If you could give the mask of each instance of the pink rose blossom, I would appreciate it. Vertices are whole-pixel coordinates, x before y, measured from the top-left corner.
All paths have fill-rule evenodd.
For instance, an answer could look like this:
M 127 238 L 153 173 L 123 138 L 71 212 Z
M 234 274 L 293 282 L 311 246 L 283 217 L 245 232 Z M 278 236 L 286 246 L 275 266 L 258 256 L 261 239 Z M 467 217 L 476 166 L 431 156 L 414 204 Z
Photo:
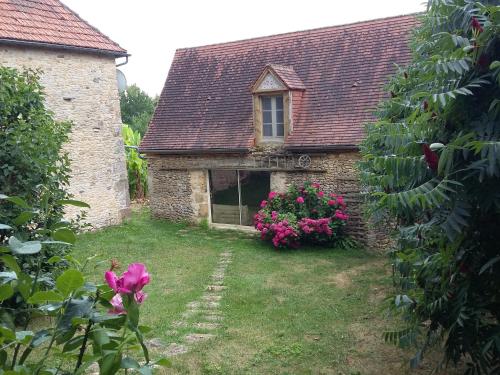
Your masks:
M 299 196 L 296 200 L 297 203 L 302 204 L 304 203 L 304 198 Z
M 317 193 L 318 197 L 321 198 L 324 196 L 324 192 L 322 191 L 321 191 Z
M 277 193 L 273 191 L 271 191 L 268 196 L 269 201 L 270 200 L 274 199 L 277 195 Z
M 115 273 L 111 271 L 106 271 L 105 274 L 105 279 L 110 288 L 114 290 L 115 292 L 119 292 L 117 290 L 117 281 L 118 279 Z
M 332 206 L 336 204 L 336 201 L 334 200 L 330 200 L 332 199 L 328 200 L 327 204 L 330 206 Z
M 142 291 L 139 291 L 135 293 L 134 296 L 135 301 L 139 304 L 143 303 L 146 298 L 147 298 L 147 294 Z
M 113 307 L 113 308 L 109 310 L 109 313 L 118 315 L 121 314 L 126 314 L 126 312 L 124 308 L 122 298 L 120 294 L 116 294 L 110 301 L 110 302 Z
M 267 207 L 266 206 L 268 202 L 265 200 L 263 200 L 260 205 L 261 208 Z

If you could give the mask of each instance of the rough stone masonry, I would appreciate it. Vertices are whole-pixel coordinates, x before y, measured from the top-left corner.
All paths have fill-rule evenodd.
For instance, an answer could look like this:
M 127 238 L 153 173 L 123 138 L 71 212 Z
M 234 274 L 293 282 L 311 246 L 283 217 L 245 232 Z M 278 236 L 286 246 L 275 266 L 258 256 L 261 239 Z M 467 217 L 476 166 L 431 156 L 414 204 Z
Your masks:
M 30 68 L 42 70 L 41 81 L 45 89 L 47 107 L 54 112 L 56 119 L 62 121 L 73 121 L 73 126 L 70 141 L 66 146 L 71 159 L 71 170 L 70 191 L 75 198 L 87 202 L 91 207 L 86 220 L 96 228 L 120 223 L 123 217 L 128 215 L 130 207 L 124 148 L 121 132 L 121 119 L 117 86 L 115 60 L 112 56 L 40 48 L 9 46 L 0 46 L 0 65 L 14 67 L 19 69 Z M 78 213 L 81 209 L 69 208 L 66 214 L 70 217 Z

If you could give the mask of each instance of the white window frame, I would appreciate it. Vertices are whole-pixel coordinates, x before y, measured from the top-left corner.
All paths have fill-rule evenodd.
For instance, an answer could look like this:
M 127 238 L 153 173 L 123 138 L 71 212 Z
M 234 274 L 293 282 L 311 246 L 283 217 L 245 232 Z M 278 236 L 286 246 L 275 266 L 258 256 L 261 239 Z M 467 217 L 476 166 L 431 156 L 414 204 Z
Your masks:
M 280 95 L 261 95 L 260 97 L 262 113 L 262 139 L 268 141 L 276 141 L 283 142 L 285 137 L 285 107 L 284 109 L 285 104 L 283 95 L 279 94 Z M 264 110 L 263 99 L 266 98 L 271 98 L 271 117 L 272 123 L 271 121 L 272 135 L 267 137 L 264 133 L 264 112 L 270 110 Z M 283 135 L 278 137 L 277 133 L 278 124 L 277 121 L 277 117 L 276 98 L 281 97 L 283 105 L 281 110 L 283 114 Z

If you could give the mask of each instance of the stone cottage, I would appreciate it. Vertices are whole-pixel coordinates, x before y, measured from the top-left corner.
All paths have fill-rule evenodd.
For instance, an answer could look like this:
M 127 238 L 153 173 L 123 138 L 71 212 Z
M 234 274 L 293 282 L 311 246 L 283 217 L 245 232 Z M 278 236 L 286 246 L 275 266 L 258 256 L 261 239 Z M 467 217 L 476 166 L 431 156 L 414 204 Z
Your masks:
M 87 23 L 58 0 L 0 0 L 0 64 L 21 69 L 26 68 L 42 69 L 42 83 L 45 88 L 47 107 L 54 112 L 56 119 L 73 121 L 72 135 L 66 147 L 70 154 L 72 171 L 69 190 L 75 197 L 88 203 L 91 207 L 88 213 L 88 220 L 95 228 L 119 223 L 129 210 L 129 199 L 124 147 L 121 135 L 121 120 L 116 75 L 116 58 L 128 58 L 127 51 Z M 77 210 L 68 212 L 69 216 Z
M 283 191 L 291 183 L 302 183 L 307 180 L 319 182 L 328 191 L 344 194 L 350 210 L 349 232 L 360 239 L 366 239 L 367 231 L 360 212 L 360 189 L 355 164 L 359 157 L 358 147 L 364 136 L 364 124 L 374 119 L 373 111 L 384 95 L 383 86 L 396 69 L 395 64 L 403 65 L 411 59 L 408 43 L 411 32 L 418 22 L 414 14 L 219 44 L 177 50 L 156 110 L 140 149 L 148 158 L 151 183 L 150 197 L 153 216 L 162 218 L 197 221 L 205 219 L 214 224 L 252 225 L 252 217 L 270 190 Z

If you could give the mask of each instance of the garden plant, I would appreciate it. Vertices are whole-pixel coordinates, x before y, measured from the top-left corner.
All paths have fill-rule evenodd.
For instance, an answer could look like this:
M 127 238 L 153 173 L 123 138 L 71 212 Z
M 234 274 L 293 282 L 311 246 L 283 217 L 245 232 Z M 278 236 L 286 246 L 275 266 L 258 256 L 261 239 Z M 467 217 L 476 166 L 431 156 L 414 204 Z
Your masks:
M 76 238 L 68 226 L 59 226 L 54 229 L 40 228 L 38 240 L 23 241 L 16 237 L 14 228 L 0 223 L 0 231 L 6 233 L 0 247 L 3 270 L 0 274 L 0 300 L 2 304 L 0 311 L 0 367 L 2 372 L 12 374 L 55 374 L 62 373 L 83 374 L 91 364 L 98 364 L 100 374 L 113 374 L 122 369 L 134 369 L 143 374 L 151 374 L 154 365 L 167 365 L 168 361 L 162 359 L 152 362 L 142 336 L 149 331 L 148 327 L 139 325 L 140 306 L 147 297 L 142 288 L 150 283 L 150 277 L 143 264 L 134 263 L 118 278 L 113 270 L 119 265 L 113 261 L 110 268 L 103 276 L 107 283 L 96 285 L 85 279 L 84 272 L 92 257 L 82 264 L 69 255 L 53 256 L 45 263 L 55 265 L 65 263 L 66 267 L 54 281 L 45 277 L 42 266 L 52 246 L 70 247 Z M 0 200 L 20 206 L 24 213 L 32 211 L 22 198 L 2 195 Z M 26 257 L 30 257 L 38 267 L 27 271 L 22 268 Z M 143 359 L 140 363 L 137 359 L 137 348 L 141 348 Z M 15 300 L 14 308 L 9 308 L 8 300 Z M 64 228 L 64 237 L 60 234 Z
M 123 124 L 122 131 L 125 145 L 130 147 L 126 148 L 126 160 L 128 176 L 130 196 L 134 199 L 143 199 L 147 196 L 148 187 L 147 178 L 148 180 L 147 164 L 146 160 L 141 158 L 137 148 L 140 144 L 141 140 L 141 136 L 139 132 L 134 130 L 129 125 Z
M 397 245 L 393 253 L 394 279 L 399 289 L 393 305 L 403 318 L 404 327 L 385 334 L 386 340 L 405 346 L 414 345 L 418 350 L 411 363 L 415 368 L 433 345 L 442 344 L 444 348 L 443 366 L 454 364 L 465 365 L 469 374 L 500 374 L 500 249 L 498 242 L 500 227 L 500 9 L 499 1 L 430 0 L 427 14 L 421 16 L 422 24 L 411 40 L 413 58 L 409 66 L 400 68 L 398 73 L 391 81 L 388 88 L 390 98 L 381 105 L 377 122 L 367 127 L 368 135 L 362 146 L 363 161 L 360 166 L 370 199 L 370 211 L 373 217 L 397 225 Z
M 339 243 L 344 237 L 343 228 L 348 218 L 345 212 L 346 205 L 342 196 L 332 193 L 328 194 L 321 190 L 320 185 L 316 183 L 306 182 L 303 187 L 291 186 L 286 193 L 270 192 L 267 200 L 261 201 L 261 209 L 254 217 L 255 228 L 261 232 L 261 238 L 266 241 L 271 241 L 276 248 L 285 247 L 296 248 L 305 243 L 314 244 L 330 244 Z

